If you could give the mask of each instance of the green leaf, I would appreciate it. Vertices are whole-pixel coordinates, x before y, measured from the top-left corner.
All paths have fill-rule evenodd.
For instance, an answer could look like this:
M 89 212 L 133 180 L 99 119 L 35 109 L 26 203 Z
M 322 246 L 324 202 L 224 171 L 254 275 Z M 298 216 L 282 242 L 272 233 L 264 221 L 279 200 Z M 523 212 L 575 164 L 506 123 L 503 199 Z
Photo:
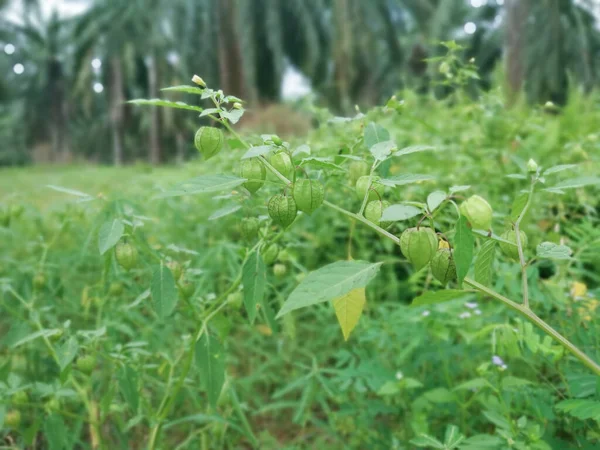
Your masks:
M 364 306 L 366 302 L 365 287 L 355 289 L 333 300 L 333 304 L 345 341 L 347 341 L 351 333 L 358 323 L 363 311 Z
M 61 333 L 61 329 L 43 329 L 28 335 L 20 339 L 11 345 L 12 348 L 16 348 L 24 344 L 34 340 L 41 337 L 50 337 Z
M 128 365 L 126 365 L 117 372 L 117 378 L 120 392 L 132 411 L 136 414 L 139 404 L 138 381 L 138 375 L 137 371 Z
M 421 434 L 420 436 L 411 440 L 410 443 L 418 447 L 424 448 L 445 449 L 444 445 L 439 441 L 433 437 L 429 436 L 425 434 Z
M 396 205 L 392 205 L 388 207 L 384 210 L 382 214 L 381 221 L 401 221 L 409 219 L 418 215 L 422 214 L 423 211 L 419 208 L 408 205 L 398 204 Z
M 474 277 L 476 281 L 486 286 L 490 285 L 492 274 L 492 270 L 495 257 L 496 241 L 489 239 L 481 247 L 476 258 L 474 269 Z
M 430 175 L 418 174 L 405 174 L 391 177 L 380 180 L 381 183 L 388 186 L 397 186 L 409 184 L 416 183 L 423 181 L 428 181 L 433 180 L 436 178 Z
M 163 319 L 169 316 L 175 308 L 177 301 L 177 290 L 174 278 L 169 268 L 161 261 L 160 265 L 156 266 L 154 270 L 151 285 L 151 292 L 154 309 L 160 319 Z
M 94 197 L 88 194 L 73 189 L 52 185 L 48 185 L 45 187 L 47 187 L 58 192 L 65 193 L 76 196 L 80 197 L 83 199 L 94 199 Z
M 565 245 L 560 245 L 550 242 L 543 242 L 538 245 L 536 249 L 536 254 L 538 258 L 543 258 L 561 260 L 566 260 L 571 259 L 572 252 L 571 248 Z
M 445 200 L 447 196 L 445 192 L 441 191 L 435 191 L 431 193 L 430 193 L 427 198 L 427 205 L 430 212 L 432 212 Z
M 79 349 L 79 345 L 77 341 L 74 337 L 70 337 L 63 345 L 57 348 L 57 352 L 58 360 L 61 371 L 63 371 L 73 360 L 77 354 Z
M 98 234 L 98 248 L 101 255 L 116 245 L 122 236 L 124 232 L 124 225 L 121 219 L 115 219 L 109 222 L 105 222 L 101 227 Z
M 214 114 L 219 113 L 222 111 L 220 108 L 207 108 L 202 111 L 199 117 L 203 117 Z
M 211 214 L 208 219 L 209 221 L 213 221 L 234 213 L 240 209 L 241 209 L 241 205 L 237 204 L 232 204 L 234 205 L 229 205 L 218 210 Z
M 264 297 L 266 281 L 266 269 L 261 255 L 255 251 L 249 256 L 242 269 L 242 279 L 243 285 L 244 303 L 250 323 L 254 323 L 257 312 L 257 305 L 262 303 Z
M 371 149 L 375 144 L 386 141 L 390 140 L 390 134 L 386 129 L 379 125 L 371 121 L 365 128 L 364 133 L 364 142 L 367 148 Z
M 432 146 L 422 145 L 417 145 L 413 146 L 409 146 L 395 152 L 394 152 L 393 156 L 402 156 L 413 153 L 425 151 L 436 150 L 436 148 Z
M 4 426 L 4 422 L 6 413 L 6 405 L 2 404 L 0 404 L 0 428 L 1 430 Z
M 247 151 L 242 157 L 241 159 L 247 159 L 265 155 L 269 153 L 276 148 L 272 145 L 260 145 L 262 146 L 257 146 L 249 148 Z
M 211 336 L 206 331 L 197 342 L 195 348 L 196 361 L 200 374 L 200 378 L 208 397 L 210 403 L 215 409 L 225 380 L 225 356 L 221 344 L 216 336 Z
M 566 189 L 571 189 L 600 184 L 600 177 L 579 177 L 566 180 L 560 182 L 554 186 L 545 189 L 546 191 L 555 192 L 559 192 Z
M 469 189 L 472 187 L 469 185 L 460 185 L 458 186 L 453 186 L 449 188 L 450 195 L 451 194 L 455 194 L 453 193 L 464 191 Z
M 246 179 L 228 175 L 203 175 L 177 184 L 173 188 L 159 194 L 154 198 L 162 198 L 198 194 L 213 193 L 232 189 L 244 183 Z
M 340 297 L 354 289 L 364 287 L 377 275 L 382 263 L 371 263 L 363 261 L 339 261 L 323 267 L 309 274 L 290 295 L 277 315 L 277 319 L 293 310 L 332 300 Z
M 451 289 L 445 289 L 447 290 L 435 291 L 429 291 L 413 299 L 411 306 L 421 306 L 433 304 L 441 303 L 461 298 L 467 295 L 472 294 L 468 291 Z
M 517 196 L 513 202 L 511 209 L 511 221 L 516 222 L 527 203 L 529 198 L 529 193 L 522 193 Z
M 171 92 L 179 92 L 193 94 L 198 95 L 202 95 L 205 91 L 205 89 L 199 87 L 193 86 L 184 85 L 180 85 L 178 86 L 174 86 L 160 89 L 162 90 L 160 91 Z
M 330 158 L 320 157 L 311 157 L 307 158 L 304 158 L 300 163 L 301 166 L 308 165 L 313 166 L 324 169 L 332 170 L 345 171 L 345 169 L 338 165 L 332 162 Z
M 461 215 L 456 226 L 455 240 L 454 257 L 456 265 L 458 285 L 462 287 L 462 282 L 469 270 L 473 256 L 474 237 L 470 228 L 469 227 L 467 218 Z
M 577 167 L 577 165 L 575 164 L 568 164 L 564 165 L 559 165 L 548 168 L 549 169 L 544 170 L 543 175 L 545 176 L 551 174 L 560 172 L 565 170 L 569 170 Z
M 160 99 L 136 99 L 126 102 L 132 104 L 146 106 L 156 106 L 187 110 L 202 112 L 204 109 L 198 106 L 190 105 L 180 101 L 176 102 Z
M 67 441 L 67 430 L 64 422 L 62 418 L 59 414 L 51 414 L 45 419 L 43 427 L 44 431 L 44 435 L 48 442 L 48 450 L 62 450 L 66 447 Z
M 463 441 L 461 446 L 461 450 L 482 450 L 486 449 L 497 450 L 498 446 L 506 442 L 502 438 L 495 436 L 483 434 L 479 434 L 470 437 Z
M 595 400 L 581 399 L 570 399 L 559 402 L 554 407 L 559 411 L 566 413 L 581 420 L 593 419 L 600 422 L 600 402 Z
M 379 142 L 371 146 L 370 151 L 371 153 L 376 160 L 383 161 L 389 157 L 392 152 L 396 147 L 395 141 L 390 140 Z
M 484 388 L 494 388 L 486 379 L 482 378 L 476 378 L 465 382 L 453 388 L 454 391 L 465 390 L 478 390 Z
M 444 443 L 446 450 L 451 450 L 458 447 L 458 446 L 466 437 L 460 433 L 459 428 L 454 425 L 449 425 L 446 429 Z
M 221 117 L 226 119 L 233 124 L 235 124 L 240 120 L 244 113 L 244 109 L 233 109 L 229 111 L 225 110 L 220 113 Z

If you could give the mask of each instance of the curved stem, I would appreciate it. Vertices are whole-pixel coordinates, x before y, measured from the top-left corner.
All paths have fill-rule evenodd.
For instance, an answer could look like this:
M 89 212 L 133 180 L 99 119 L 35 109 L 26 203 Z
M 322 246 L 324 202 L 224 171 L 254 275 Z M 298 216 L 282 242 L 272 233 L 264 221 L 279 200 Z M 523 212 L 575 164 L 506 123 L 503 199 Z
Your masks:
M 515 235 L 522 275 L 522 287 L 523 305 L 527 308 L 529 308 L 529 295 L 527 275 L 527 263 L 524 256 L 523 245 L 520 234 L 520 224 L 528 210 L 531 204 L 536 180 L 532 179 L 527 201 L 523 209 L 516 220 L 514 227 Z

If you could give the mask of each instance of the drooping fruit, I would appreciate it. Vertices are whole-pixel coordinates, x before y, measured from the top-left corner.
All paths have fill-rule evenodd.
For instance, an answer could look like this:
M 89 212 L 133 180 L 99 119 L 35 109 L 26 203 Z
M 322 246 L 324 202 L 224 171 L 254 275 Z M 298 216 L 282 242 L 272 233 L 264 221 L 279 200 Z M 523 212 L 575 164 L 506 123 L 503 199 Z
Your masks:
M 254 239 L 257 237 L 259 229 L 259 220 L 253 216 L 249 218 L 245 218 L 241 220 L 240 226 L 240 230 L 243 238 L 249 241 Z
M 400 245 L 402 253 L 415 267 L 416 270 L 419 270 L 427 265 L 431 261 L 437 250 L 438 246 L 438 239 L 433 229 L 426 227 L 410 228 L 404 231 L 400 238 Z
M 431 268 L 433 276 L 445 286 L 449 282 L 455 280 L 457 275 L 455 260 L 454 262 L 452 251 L 447 248 L 442 248 L 437 251 L 431 262 Z
M 280 151 L 272 156 L 270 160 L 270 164 L 279 172 L 287 178 L 290 179 L 293 177 L 294 169 L 293 163 L 291 158 L 288 153 L 284 151 Z
M 129 270 L 135 266 L 137 262 L 137 251 L 135 247 L 130 243 L 121 241 L 116 245 L 115 249 L 115 253 L 116 259 L 119 265 L 126 270 Z
M 374 200 L 367 203 L 364 213 L 364 217 L 371 222 L 385 229 L 392 225 L 393 222 L 381 222 L 381 218 L 384 210 L 390 206 L 390 202 L 386 200 Z
M 114 282 L 110 284 L 109 289 L 109 295 L 114 296 L 118 296 L 122 294 L 123 290 L 123 284 L 119 282 Z
M 178 261 L 177 261 L 172 260 L 167 262 L 166 266 L 170 269 L 173 276 L 175 280 L 176 281 L 180 279 L 183 273 L 183 269 L 181 265 Z
M 264 166 L 257 157 L 242 160 L 240 170 L 240 176 L 248 180 L 243 185 L 250 193 L 254 193 L 262 187 L 266 178 L 266 170 Z
M 379 182 L 380 177 L 372 177 L 371 183 L 369 183 L 369 175 L 362 176 L 357 180 L 356 187 L 356 192 L 359 200 L 363 201 L 368 189 L 369 193 L 368 200 L 370 201 L 375 200 L 379 200 L 383 196 L 385 188 L 383 184 Z
M 323 203 L 324 197 L 324 187 L 319 181 L 310 179 L 299 179 L 294 183 L 293 190 L 293 197 L 296 203 L 298 210 L 302 211 L 310 215 Z
M 499 242 L 500 249 L 506 256 L 512 259 L 517 260 L 519 259 L 519 254 L 517 245 L 516 232 L 513 230 L 508 230 L 501 235 L 502 238 L 516 245 L 512 245 L 504 242 Z M 525 232 L 521 230 L 520 235 L 521 245 L 524 250 L 527 246 L 528 240 Z
M 276 277 L 282 277 L 286 274 L 287 270 L 287 269 L 286 265 L 277 263 L 273 267 L 273 272 Z
M 222 131 L 218 128 L 205 126 L 198 129 L 195 135 L 194 142 L 196 149 L 202 154 L 203 158 L 207 160 L 220 152 L 223 146 L 224 138 Z
M 462 203 L 460 207 L 460 211 L 468 220 L 474 229 L 488 230 L 491 229 L 493 210 L 489 203 L 483 198 L 477 195 L 473 195 Z
M 96 358 L 92 355 L 88 354 L 81 357 L 77 359 L 76 364 L 77 368 L 82 372 L 86 374 L 90 374 L 94 369 L 96 365 Z
M 355 185 L 359 178 L 369 175 L 370 167 L 368 163 L 364 161 L 352 161 L 349 165 L 349 169 L 348 173 L 350 185 Z
M 298 209 L 294 197 L 283 194 L 276 194 L 269 200 L 268 207 L 268 211 L 269 215 L 275 224 L 279 225 L 285 228 L 292 224 L 296 217 Z
M 261 250 L 263 260 L 266 265 L 270 265 L 274 263 L 279 253 L 279 247 L 276 243 L 272 243 Z

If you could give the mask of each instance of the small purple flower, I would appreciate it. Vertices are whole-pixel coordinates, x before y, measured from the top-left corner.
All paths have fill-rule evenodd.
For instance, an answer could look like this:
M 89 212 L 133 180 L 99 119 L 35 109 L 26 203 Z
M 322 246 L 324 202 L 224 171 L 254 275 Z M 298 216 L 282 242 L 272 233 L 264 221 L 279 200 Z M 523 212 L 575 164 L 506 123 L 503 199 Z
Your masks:
M 477 309 L 474 311 L 475 315 L 480 315 L 482 314 L 481 310 Z
M 494 365 L 501 366 L 505 365 L 503 359 L 496 355 L 495 354 L 492 358 L 492 362 Z
M 465 306 L 470 309 L 474 309 L 477 308 L 478 304 L 475 302 L 467 302 L 466 301 Z

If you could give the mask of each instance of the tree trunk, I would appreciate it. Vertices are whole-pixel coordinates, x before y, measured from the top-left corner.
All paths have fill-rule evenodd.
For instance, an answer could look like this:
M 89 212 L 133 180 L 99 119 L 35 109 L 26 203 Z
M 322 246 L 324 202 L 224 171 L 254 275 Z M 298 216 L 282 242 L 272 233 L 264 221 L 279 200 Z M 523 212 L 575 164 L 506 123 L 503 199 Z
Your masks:
M 186 141 L 183 132 L 177 129 L 175 136 L 176 144 L 176 160 L 177 164 L 184 164 L 185 160 Z
M 351 78 L 352 62 L 351 53 L 352 49 L 351 38 L 351 26 L 348 0 L 334 0 L 333 10 L 335 33 L 335 39 L 332 47 L 333 51 L 335 89 L 336 101 L 341 111 L 345 114 L 349 114 L 351 110 L 351 105 L 349 95 L 349 90 Z
M 237 22 L 237 11 L 238 9 L 236 0 L 217 0 L 218 40 L 219 70 L 220 86 L 226 95 L 234 95 L 244 99 L 248 98 L 244 66 Z
M 113 161 L 114 165 L 119 166 L 123 163 L 123 148 L 122 144 L 124 112 L 123 76 L 122 63 L 119 56 L 113 56 L 110 61 L 110 66 L 111 70 L 109 99 L 110 103 L 110 118 L 113 147 Z
M 160 164 L 161 160 L 159 110 L 158 108 L 151 108 L 150 111 L 150 119 L 151 117 L 149 134 L 150 154 L 150 163 L 154 165 Z M 149 98 L 158 98 L 158 74 L 155 55 L 150 55 L 147 60 L 147 69 L 149 92 Z
M 525 48 L 527 27 L 528 5 L 528 0 L 506 0 L 505 55 L 505 62 L 507 82 L 509 104 L 513 104 L 517 99 L 523 87 L 525 76 Z

